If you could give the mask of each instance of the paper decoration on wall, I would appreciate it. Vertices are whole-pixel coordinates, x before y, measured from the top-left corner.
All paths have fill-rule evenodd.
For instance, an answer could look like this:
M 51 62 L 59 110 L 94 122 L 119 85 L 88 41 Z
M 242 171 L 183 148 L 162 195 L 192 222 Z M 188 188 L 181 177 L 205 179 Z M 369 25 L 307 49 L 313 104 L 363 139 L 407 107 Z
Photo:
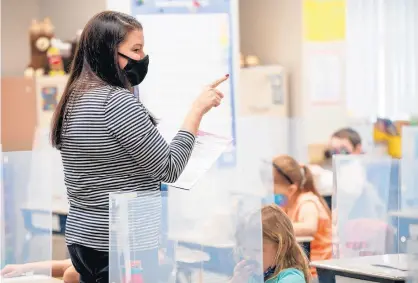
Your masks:
M 44 111 L 54 111 L 57 105 L 57 99 L 58 91 L 57 87 L 53 87 L 49 86 L 51 87 L 43 87 L 41 91 L 43 112 Z
M 308 41 L 319 42 L 341 41 L 345 39 L 346 11 L 346 5 L 345 0 L 303 0 L 303 17 L 304 39 Z
M 307 84 L 311 104 L 319 104 L 326 105 L 337 104 L 341 98 L 342 89 L 343 67 L 341 59 L 338 55 L 331 52 L 324 52 L 310 52 L 307 58 L 306 70 L 308 79 Z

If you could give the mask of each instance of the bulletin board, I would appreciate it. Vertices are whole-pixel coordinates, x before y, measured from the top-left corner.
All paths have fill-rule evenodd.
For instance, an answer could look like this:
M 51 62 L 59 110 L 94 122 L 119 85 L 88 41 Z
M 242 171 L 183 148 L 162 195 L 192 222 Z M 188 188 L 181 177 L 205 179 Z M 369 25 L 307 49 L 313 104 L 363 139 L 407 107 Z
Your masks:
M 234 97 L 233 78 L 232 32 L 229 0 L 212 0 L 202 1 L 180 0 L 151 0 L 147 1 L 132 1 L 131 12 L 143 25 L 145 38 L 145 51 L 150 57 L 150 64 L 147 77 L 139 87 L 140 99 L 163 124 L 168 123 L 179 126 L 203 87 L 226 74 L 230 74 L 230 79 L 218 88 L 226 95 L 221 106 L 210 111 L 204 118 L 201 125 L 202 130 L 231 138 L 236 142 Z M 234 166 L 236 162 L 236 157 L 232 149 L 224 154 L 217 162 L 220 167 Z

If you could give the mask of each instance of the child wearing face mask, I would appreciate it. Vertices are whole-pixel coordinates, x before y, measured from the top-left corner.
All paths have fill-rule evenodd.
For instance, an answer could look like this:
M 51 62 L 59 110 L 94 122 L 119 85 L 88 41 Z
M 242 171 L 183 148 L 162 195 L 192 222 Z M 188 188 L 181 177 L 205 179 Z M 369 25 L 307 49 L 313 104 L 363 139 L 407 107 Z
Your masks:
M 344 154 L 348 155 L 353 154 L 362 154 L 362 141 L 360 136 L 358 132 L 351 128 L 343 128 L 333 133 L 329 141 L 328 148 L 324 153 L 325 162 L 322 166 L 316 165 L 309 165 L 309 168 L 313 174 L 316 185 L 319 191 L 324 195 L 332 195 L 333 182 L 332 161 L 332 156 L 336 154 Z
M 275 203 L 282 207 L 292 221 L 294 230 L 296 236 L 310 236 L 314 238 L 311 244 L 311 251 L 310 256 L 312 261 L 330 259 L 332 256 L 332 221 L 330 209 L 323 198 L 316 189 L 311 171 L 307 166 L 301 165 L 293 158 L 286 155 L 275 157 L 273 163 L 273 175 L 274 185 Z M 316 272 L 312 268 L 312 274 L 316 276 Z
M 304 252 L 296 240 L 291 221 L 283 210 L 275 204 L 271 204 L 263 207 L 261 213 L 263 244 L 263 278 L 255 277 L 254 271 L 260 269 L 256 262 L 252 261 L 252 254 L 244 254 L 244 260 L 240 261 L 235 267 L 233 276 L 230 283 L 258 283 L 262 282 L 273 283 L 307 283 L 311 282 L 311 276 L 309 270 L 309 262 Z M 252 238 L 252 235 L 245 235 L 238 235 L 238 243 L 245 241 L 253 241 L 253 239 L 246 238 L 246 236 Z

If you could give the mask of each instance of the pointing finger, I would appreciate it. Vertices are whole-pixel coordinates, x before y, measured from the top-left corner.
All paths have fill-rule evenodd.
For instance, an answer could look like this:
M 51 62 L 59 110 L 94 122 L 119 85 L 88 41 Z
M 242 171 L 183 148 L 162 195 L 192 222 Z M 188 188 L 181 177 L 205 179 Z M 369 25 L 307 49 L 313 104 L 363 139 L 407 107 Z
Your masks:
M 226 75 L 222 77 L 223 78 L 217 80 L 211 84 L 210 85 L 211 88 L 215 88 L 219 86 L 220 84 L 224 82 L 229 78 L 229 74 Z

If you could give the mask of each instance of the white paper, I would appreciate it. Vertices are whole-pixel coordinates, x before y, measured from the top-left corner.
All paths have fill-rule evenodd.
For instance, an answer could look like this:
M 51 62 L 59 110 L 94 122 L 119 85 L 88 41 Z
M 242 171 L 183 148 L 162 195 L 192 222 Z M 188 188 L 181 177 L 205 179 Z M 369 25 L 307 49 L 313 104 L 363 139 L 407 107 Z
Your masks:
M 198 97 L 204 87 L 228 73 L 230 68 L 229 29 L 229 19 L 227 14 L 164 14 L 160 15 L 138 15 L 137 17 L 144 27 L 145 43 L 145 51 L 150 57 L 150 64 L 147 76 L 143 83 L 139 86 L 140 99 L 150 110 L 154 115 L 162 121 L 169 121 L 180 125 L 195 99 Z M 232 118 L 230 100 L 230 87 L 232 82 L 229 80 L 221 84 L 218 88 L 225 96 L 220 106 L 211 110 L 202 122 L 202 128 L 210 132 L 215 132 L 223 136 L 232 136 Z
M 207 173 L 216 161 L 228 148 L 231 144 L 232 140 L 202 131 L 199 131 L 197 136 L 192 154 L 189 161 L 179 179 L 174 183 L 168 185 L 179 188 L 189 190 L 194 186 L 201 177 Z
M 322 103 L 326 104 L 339 102 L 342 91 L 342 67 L 340 59 L 336 55 L 330 54 L 313 54 L 309 56 L 307 71 L 308 70 L 307 78 L 309 87 L 309 94 L 311 103 Z

